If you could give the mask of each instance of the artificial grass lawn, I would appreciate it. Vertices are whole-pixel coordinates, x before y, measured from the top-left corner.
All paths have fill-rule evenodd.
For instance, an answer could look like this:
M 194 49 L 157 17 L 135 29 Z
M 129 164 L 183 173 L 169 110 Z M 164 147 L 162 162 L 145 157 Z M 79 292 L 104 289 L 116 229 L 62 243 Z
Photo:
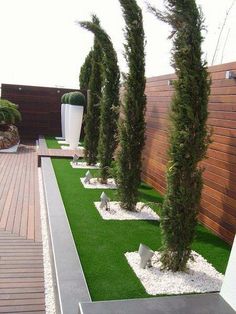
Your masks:
M 127 262 L 124 253 L 128 251 L 137 251 L 141 242 L 149 246 L 154 250 L 158 250 L 161 245 L 161 237 L 159 223 L 155 221 L 121 221 L 103 220 L 93 204 L 94 201 L 99 201 L 102 190 L 84 189 L 79 178 L 84 176 L 87 170 L 73 169 L 69 164 L 69 159 L 52 159 L 52 161 L 75 242 L 81 261 L 91 296 L 93 301 L 104 300 L 150 297 L 146 292 Z M 214 235 L 200 224 L 197 228 L 197 238 L 194 243 L 192 248 L 206 258 L 219 271 L 224 274 L 230 251 L 230 246 Z M 162 201 L 161 196 L 146 184 L 142 184 L 140 190 L 140 200 L 146 202 L 153 202 L 158 203 Z M 117 200 L 116 195 L 116 190 L 105 190 L 108 196 L 113 200 Z M 91 170 L 91 173 L 96 177 L 97 170 Z M 150 206 L 158 212 L 158 205 L 154 206 Z
M 56 139 L 54 138 L 56 137 L 51 136 L 47 136 L 45 137 L 46 143 L 48 148 L 53 149 L 60 149 L 61 147 L 60 143 L 59 145 Z M 83 141 L 80 141 L 81 145 L 80 143 L 80 146 L 83 146 Z M 64 146 L 68 146 L 70 144 L 63 144 Z
M 60 149 L 61 147 L 60 143 L 59 145 L 56 139 L 54 138 L 56 137 L 50 136 L 46 136 L 45 139 L 47 146 L 50 149 Z

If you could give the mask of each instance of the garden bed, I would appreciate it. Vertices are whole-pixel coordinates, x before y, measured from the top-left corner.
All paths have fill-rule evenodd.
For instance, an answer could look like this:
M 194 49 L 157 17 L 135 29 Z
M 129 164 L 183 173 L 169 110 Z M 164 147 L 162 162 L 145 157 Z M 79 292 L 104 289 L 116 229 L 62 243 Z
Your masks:
M 94 202 L 99 201 L 102 190 L 84 189 L 79 178 L 84 177 L 86 170 L 80 169 L 72 169 L 69 160 L 59 159 L 53 159 L 52 161 L 71 228 L 90 292 L 93 301 L 104 300 L 136 298 L 147 297 L 149 296 L 127 262 L 124 253 L 132 251 L 137 251 L 140 243 L 144 243 L 154 250 L 158 250 L 161 245 L 161 237 L 159 223 L 156 221 L 147 221 L 143 220 L 139 221 L 125 221 L 103 220 L 94 205 Z M 197 228 L 197 238 L 194 243 L 192 249 L 200 254 L 215 267 L 217 271 L 224 273 L 227 263 L 230 251 L 230 247 L 225 243 L 203 227 L 199 225 Z M 153 205 L 162 201 L 161 196 L 146 184 L 142 184 L 140 191 L 140 201 L 151 204 L 151 207 L 158 213 L 158 205 Z M 117 200 L 116 190 L 106 190 L 106 193 L 111 200 Z M 95 176 L 98 172 L 94 169 L 91 173 Z
M 58 140 L 53 136 L 46 136 L 45 139 L 47 146 L 50 149 L 62 149 L 62 146 L 66 146 L 66 147 L 68 146 L 69 148 L 69 144 L 61 143 L 63 144 L 58 143 Z M 83 141 L 81 141 L 79 145 L 82 146 L 84 146 Z

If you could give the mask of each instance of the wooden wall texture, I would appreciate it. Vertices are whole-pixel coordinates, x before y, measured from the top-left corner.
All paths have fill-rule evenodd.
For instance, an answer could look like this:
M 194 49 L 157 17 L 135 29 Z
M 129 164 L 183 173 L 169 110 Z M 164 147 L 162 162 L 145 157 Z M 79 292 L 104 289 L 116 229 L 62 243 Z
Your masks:
M 234 235 L 236 231 L 236 79 L 225 79 L 225 71 L 232 70 L 236 71 L 236 62 L 232 63 L 209 67 L 209 72 L 212 79 L 211 93 L 208 106 L 209 114 L 208 125 L 213 128 L 213 134 L 212 138 L 213 142 L 208 149 L 207 158 L 202 164 L 205 168 L 204 177 L 204 187 L 202 195 L 201 208 L 199 216 L 199 220 L 202 222 L 227 242 L 232 243 Z M 174 79 L 175 75 L 165 75 L 147 79 L 146 91 L 147 101 L 146 121 L 147 125 L 146 134 L 146 142 L 143 154 L 143 179 L 163 194 L 166 188 L 165 175 L 167 159 L 168 137 L 168 112 L 173 91 L 173 87 L 168 85 L 168 80 Z
M 1 97 L 13 102 L 19 105 L 19 109 L 22 115 L 22 122 L 18 125 L 21 138 L 24 139 L 37 139 L 39 134 L 46 135 L 56 135 L 60 136 L 61 132 L 61 116 L 60 112 L 61 108 L 61 96 L 65 93 L 76 90 L 71 89 L 47 87 L 42 87 L 19 85 L 6 84 L 2 84 Z

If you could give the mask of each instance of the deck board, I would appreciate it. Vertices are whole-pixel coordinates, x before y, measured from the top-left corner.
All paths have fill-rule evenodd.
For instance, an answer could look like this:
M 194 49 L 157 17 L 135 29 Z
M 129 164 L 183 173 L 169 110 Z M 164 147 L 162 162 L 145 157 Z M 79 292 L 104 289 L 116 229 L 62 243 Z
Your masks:
M 17 154 L 0 154 L 0 313 L 31 313 L 35 314 L 40 313 L 45 313 L 44 271 L 43 266 L 43 252 L 41 236 L 40 213 L 37 161 L 37 154 L 35 145 L 20 145 Z

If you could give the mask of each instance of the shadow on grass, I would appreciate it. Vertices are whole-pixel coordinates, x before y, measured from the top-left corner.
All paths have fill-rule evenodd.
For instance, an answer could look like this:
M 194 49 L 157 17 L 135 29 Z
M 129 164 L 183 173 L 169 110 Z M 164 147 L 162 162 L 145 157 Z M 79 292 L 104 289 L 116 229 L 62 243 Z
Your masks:
M 199 224 L 196 230 L 196 238 L 197 242 L 202 242 L 200 243 L 206 244 L 207 243 L 220 248 L 225 249 L 230 249 L 230 245 L 226 243 L 226 242 L 219 238 L 208 230 L 204 228 L 201 224 Z
M 146 202 L 152 202 L 156 204 L 157 205 L 158 205 L 162 204 L 163 200 L 161 196 L 145 193 L 144 191 L 139 191 L 139 195 L 140 199 L 145 199 Z

